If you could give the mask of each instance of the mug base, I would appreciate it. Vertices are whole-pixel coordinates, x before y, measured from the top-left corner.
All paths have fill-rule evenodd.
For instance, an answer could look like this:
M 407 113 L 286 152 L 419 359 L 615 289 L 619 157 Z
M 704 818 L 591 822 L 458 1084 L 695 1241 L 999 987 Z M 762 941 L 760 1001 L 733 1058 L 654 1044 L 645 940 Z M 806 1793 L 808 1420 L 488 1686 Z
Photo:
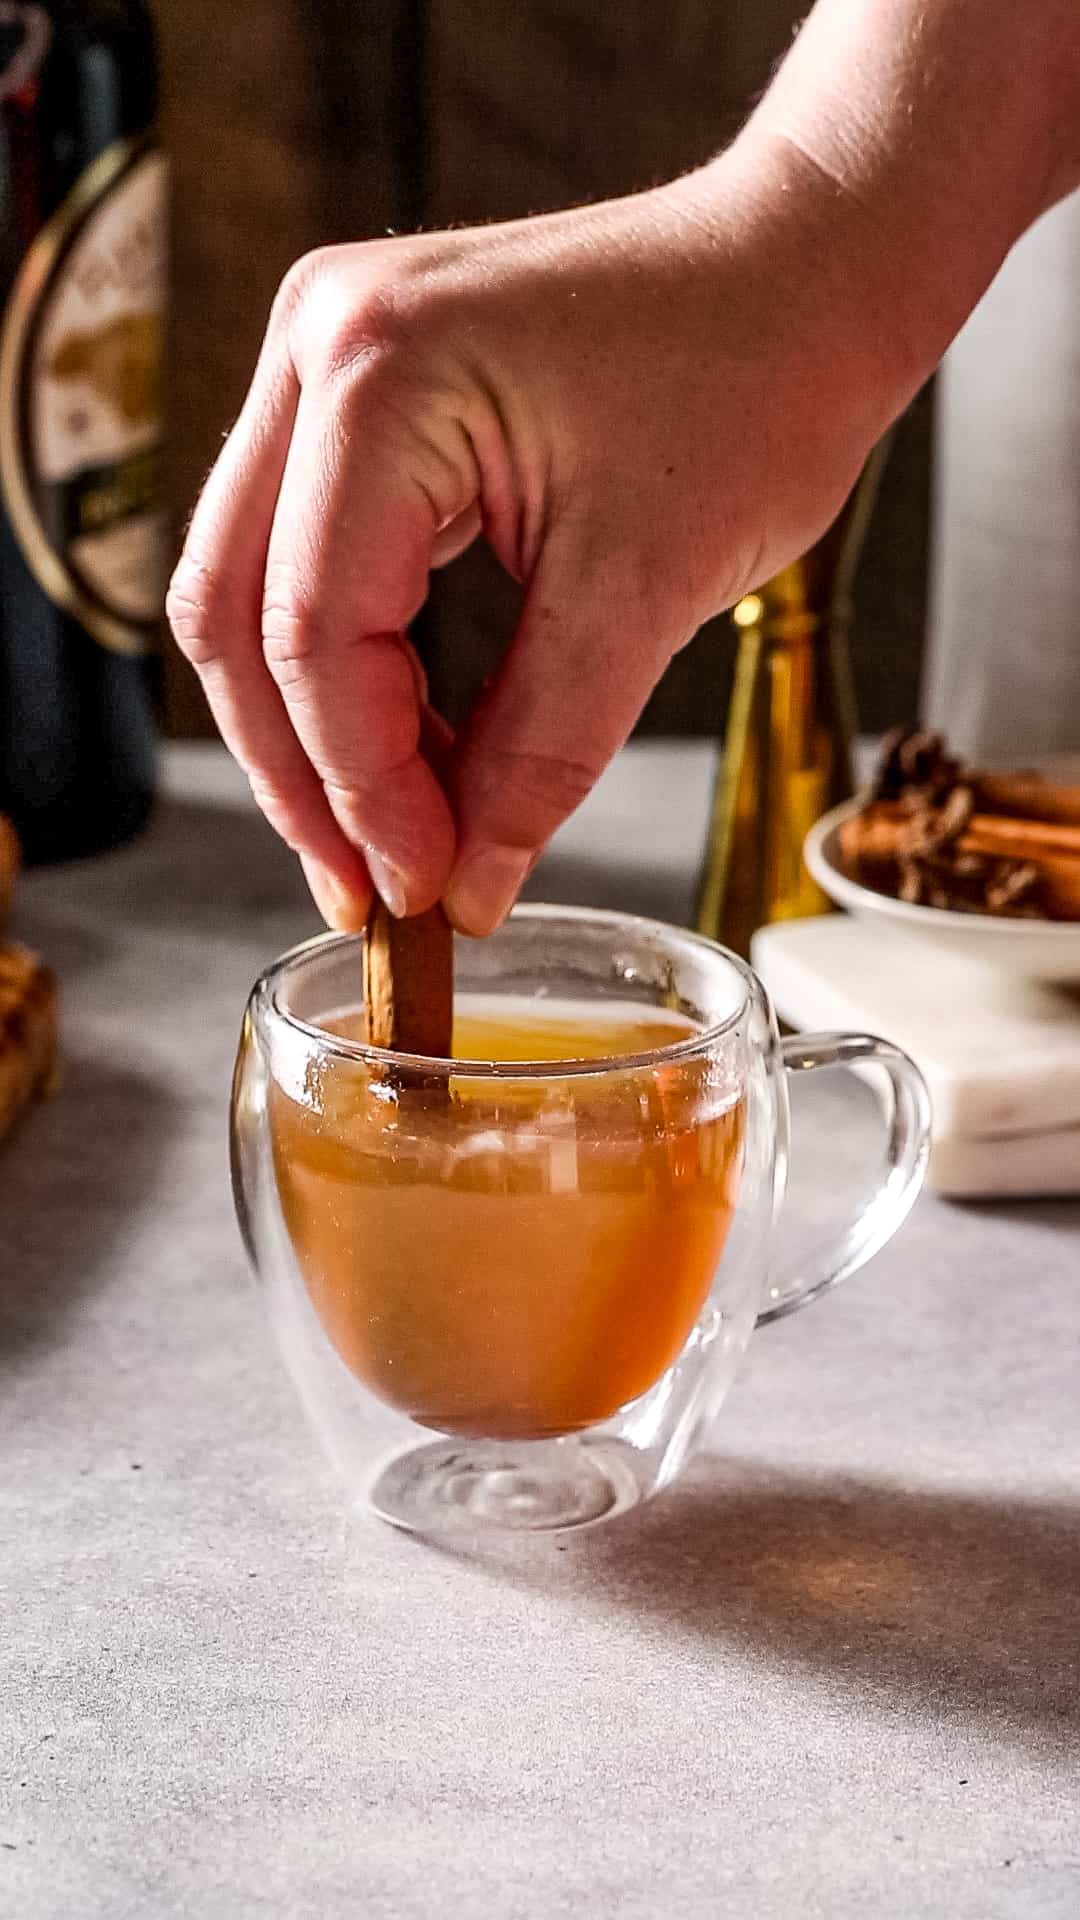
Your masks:
M 554 1441 L 528 1443 L 439 1441 L 403 1451 L 379 1468 L 367 1496 L 371 1511 L 388 1523 L 412 1533 L 435 1535 L 489 1533 L 546 1533 L 587 1527 L 629 1510 L 643 1497 L 641 1487 L 617 1445 L 565 1438 Z

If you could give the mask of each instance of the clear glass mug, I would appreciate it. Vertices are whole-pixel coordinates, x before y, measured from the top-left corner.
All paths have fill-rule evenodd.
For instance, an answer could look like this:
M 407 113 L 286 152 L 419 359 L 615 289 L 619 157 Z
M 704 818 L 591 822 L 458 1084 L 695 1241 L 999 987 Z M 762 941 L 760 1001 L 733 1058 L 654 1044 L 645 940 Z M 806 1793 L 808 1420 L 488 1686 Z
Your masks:
M 780 1039 L 767 995 L 750 967 L 706 938 L 629 915 L 525 905 L 488 941 L 456 943 L 456 1015 L 517 1027 L 556 1035 L 568 1017 L 633 1050 L 610 1057 L 435 1061 L 381 1052 L 342 1035 L 360 995 L 360 940 L 324 935 L 282 957 L 255 985 L 246 1011 L 234 1083 L 231 1150 L 238 1217 L 288 1371 L 354 1502 L 420 1534 L 560 1530 L 598 1522 L 662 1490 L 703 1444 L 755 1326 L 795 1310 L 859 1268 L 896 1232 L 918 1195 L 928 1155 L 929 1105 L 922 1077 L 904 1053 L 878 1039 L 847 1034 Z M 803 1270 L 780 1273 L 770 1263 L 770 1238 L 785 1189 L 788 1151 L 787 1074 L 843 1065 L 882 1082 L 884 1151 L 881 1179 L 836 1242 Z

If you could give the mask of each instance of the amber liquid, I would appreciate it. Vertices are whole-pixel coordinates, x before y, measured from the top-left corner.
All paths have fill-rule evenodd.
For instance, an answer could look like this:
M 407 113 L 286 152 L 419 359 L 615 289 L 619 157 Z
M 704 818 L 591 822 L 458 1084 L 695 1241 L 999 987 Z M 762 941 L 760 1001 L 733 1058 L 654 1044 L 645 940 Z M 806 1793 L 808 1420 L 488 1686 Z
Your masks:
M 437 1087 L 388 1085 L 384 1074 L 336 1059 L 307 1074 L 301 1087 L 271 1086 L 270 1123 L 282 1212 L 312 1305 L 337 1354 L 373 1394 L 427 1427 L 479 1438 L 537 1438 L 575 1431 L 609 1418 L 653 1385 L 681 1353 L 711 1289 L 736 1203 L 742 1139 L 742 1107 L 711 1061 L 698 1059 L 592 1073 L 500 1081 L 459 1076 Z M 694 1032 L 688 1024 L 644 1008 L 508 1012 L 495 1003 L 459 1007 L 454 1039 L 455 1058 L 500 1062 L 595 1060 L 665 1048 Z M 358 1032 L 357 1015 L 326 1023 L 341 1034 Z

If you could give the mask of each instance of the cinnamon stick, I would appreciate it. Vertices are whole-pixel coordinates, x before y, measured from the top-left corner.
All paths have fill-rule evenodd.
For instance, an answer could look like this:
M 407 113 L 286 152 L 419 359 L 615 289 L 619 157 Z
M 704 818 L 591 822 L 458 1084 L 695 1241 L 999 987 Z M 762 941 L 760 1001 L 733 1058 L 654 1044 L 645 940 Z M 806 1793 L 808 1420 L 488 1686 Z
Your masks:
M 377 897 L 365 931 L 363 966 L 364 1003 L 368 1044 L 387 1050 L 447 1059 L 452 1053 L 453 999 L 453 932 L 440 905 L 407 919 L 395 919 Z M 421 750 L 439 779 L 445 780 L 451 740 L 440 719 L 425 709 L 421 730 Z
M 976 850 L 1011 857 L 1036 860 L 1055 854 L 1080 860 L 1080 825 L 1040 819 L 972 812 L 955 843 L 964 850 Z M 913 821 L 894 802 L 877 802 L 844 822 L 839 832 L 843 857 L 894 859 L 907 851 L 913 840 Z
M 1038 875 L 1041 902 L 1047 914 L 1059 919 L 1080 919 L 1080 826 L 975 812 L 949 845 L 948 853 L 955 862 L 971 856 L 1032 866 Z M 890 893 L 897 892 L 902 862 L 918 855 L 913 822 L 895 802 L 878 802 L 842 824 L 839 837 L 843 869 L 860 882 Z
M 1040 896 L 1048 914 L 1057 919 L 1080 920 L 1080 826 L 1066 825 L 976 813 L 958 843 L 958 852 L 988 855 L 994 858 L 1031 864 L 1038 874 Z
M 1053 857 L 1065 857 L 1080 863 L 1080 825 L 975 812 L 968 822 L 962 838 L 971 843 L 971 849 L 1014 858 L 1037 861 Z
M 975 772 L 965 777 L 972 789 L 976 810 L 980 813 L 990 813 L 1049 823 L 1080 826 L 1080 786 L 1059 784 L 1035 773 L 997 773 Z
M 364 950 L 364 995 L 368 1044 L 400 1052 L 446 1058 L 451 1055 L 453 1010 L 453 934 L 440 906 L 408 919 L 396 920 L 381 901 L 376 901 L 366 931 Z

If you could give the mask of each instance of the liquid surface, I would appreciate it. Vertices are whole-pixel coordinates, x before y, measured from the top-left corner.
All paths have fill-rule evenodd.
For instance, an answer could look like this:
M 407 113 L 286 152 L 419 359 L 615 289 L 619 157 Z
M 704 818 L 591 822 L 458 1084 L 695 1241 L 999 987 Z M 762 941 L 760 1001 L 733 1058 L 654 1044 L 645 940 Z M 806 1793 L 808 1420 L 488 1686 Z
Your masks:
M 592 1073 L 499 1079 L 461 1076 L 446 1084 L 387 1087 L 386 1076 L 360 1063 L 331 1059 L 310 1074 L 301 1099 L 274 1083 L 269 1102 L 274 1159 L 284 1218 L 314 1311 L 343 1362 L 381 1399 L 436 1430 L 493 1438 L 550 1436 L 602 1422 L 651 1387 L 681 1352 L 709 1294 L 735 1208 L 742 1140 L 742 1111 L 714 1062 L 698 1059 Z M 455 1020 L 455 1057 L 494 1062 L 604 1060 L 669 1046 L 695 1029 L 655 1009 L 462 1001 Z M 326 1023 L 342 1035 L 360 1037 L 360 1015 L 345 1013 Z
M 522 997 L 487 1000 L 478 995 L 459 995 L 455 1005 L 453 1051 L 455 1059 L 474 1062 L 560 1062 L 582 1060 L 608 1060 L 667 1048 L 694 1035 L 696 1029 L 683 1016 L 660 1009 L 645 1009 L 613 1001 L 586 1008 L 572 1001 L 539 1002 Z M 358 1031 L 356 1014 L 335 1025 L 338 1031 Z

